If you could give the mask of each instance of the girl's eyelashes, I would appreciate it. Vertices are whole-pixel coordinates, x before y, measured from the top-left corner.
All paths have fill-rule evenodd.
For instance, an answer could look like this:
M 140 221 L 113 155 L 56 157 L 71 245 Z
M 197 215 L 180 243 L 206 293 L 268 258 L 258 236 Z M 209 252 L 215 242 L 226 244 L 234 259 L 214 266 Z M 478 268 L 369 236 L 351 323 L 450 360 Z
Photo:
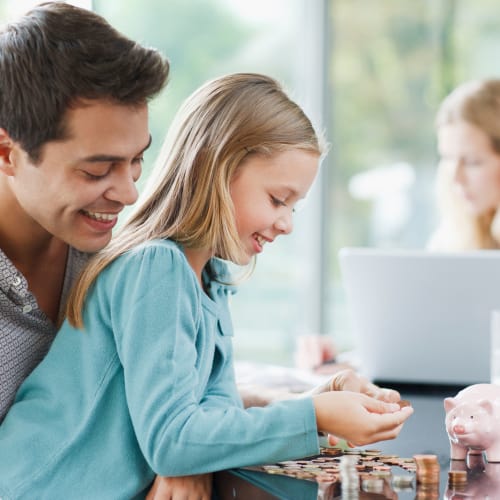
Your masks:
M 279 207 L 288 207 L 289 205 L 286 200 L 282 200 L 271 195 L 271 200 L 274 206 Z M 291 208 L 292 213 L 296 213 L 298 211 L 303 207 L 304 201 L 305 200 L 298 200 Z
M 286 202 L 283 200 L 281 200 L 272 195 L 271 196 L 271 200 L 272 204 L 276 206 L 276 207 L 287 206 Z

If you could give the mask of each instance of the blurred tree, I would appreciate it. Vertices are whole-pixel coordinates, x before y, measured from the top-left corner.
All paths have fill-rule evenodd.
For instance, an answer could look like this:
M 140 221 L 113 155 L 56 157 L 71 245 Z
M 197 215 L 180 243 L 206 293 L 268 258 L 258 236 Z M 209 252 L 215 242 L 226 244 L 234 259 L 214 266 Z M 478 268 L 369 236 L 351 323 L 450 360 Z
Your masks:
M 331 239 L 330 294 L 332 321 L 343 316 L 343 302 L 337 257 L 339 249 L 344 246 L 424 247 L 434 225 L 434 174 L 437 161 L 434 122 L 435 114 L 442 99 L 460 82 L 469 79 L 500 75 L 497 51 L 500 41 L 500 12 L 496 0 L 423 0 L 417 2 L 413 0 L 330 0 L 332 42 L 330 52 L 330 93 L 333 97 L 330 118 L 334 132 L 332 150 L 327 160 L 330 166 Z M 393 180 L 390 176 L 368 185 L 373 197 L 356 198 L 349 191 L 352 179 L 377 167 L 394 165 L 404 161 L 414 169 L 415 181 L 406 195 L 408 213 L 401 227 L 391 233 L 383 230 L 384 221 L 376 217 L 384 189 Z M 395 203 L 391 211 L 404 210 Z
M 146 157 L 145 172 L 141 179 L 143 183 L 147 177 L 147 173 L 156 156 L 172 118 L 182 101 L 203 82 L 220 74 L 222 64 L 229 59 L 235 57 L 252 33 L 251 29 L 234 18 L 223 4 L 215 0 L 191 0 L 187 2 L 180 0 L 128 0 L 125 5 L 121 0 L 94 0 L 94 10 L 105 17 L 111 24 L 131 38 L 141 43 L 157 48 L 168 57 L 171 65 L 170 79 L 166 90 L 151 105 L 151 114 L 150 125 L 154 142 Z

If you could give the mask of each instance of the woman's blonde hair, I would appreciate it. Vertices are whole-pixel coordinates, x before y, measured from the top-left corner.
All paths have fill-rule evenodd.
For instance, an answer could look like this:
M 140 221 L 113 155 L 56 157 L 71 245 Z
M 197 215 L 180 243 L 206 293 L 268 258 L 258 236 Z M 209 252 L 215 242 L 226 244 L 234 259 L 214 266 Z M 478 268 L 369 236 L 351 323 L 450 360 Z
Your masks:
M 454 173 L 442 163 L 438 169 L 436 188 L 437 192 L 438 205 L 442 218 L 440 226 L 429 244 L 431 249 L 448 250 L 465 250 L 498 248 L 500 244 L 500 213 L 494 212 L 478 215 L 474 215 L 467 211 L 463 201 L 453 189 L 453 179 Z M 479 128 L 489 137 L 492 149 L 500 155 L 500 80 L 495 79 L 466 82 L 459 86 L 444 99 L 438 111 L 436 118 L 436 125 L 438 129 L 443 126 L 462 121 L 469 123 Z
M 184 103 L 174 119 L 158 159 L 137 205 L 126 223 L 106 248 L 93 257 L 75 285 L 68 303 L 67 315 L 70 322 L 77 327 L 83 326 L 82 311 L 87 292 L 99 273 L 118 256 L 143 242 L 158 238 L 170 238 L 187 248 L 210 248 L 217 257 L 237 263 L 241 250 L 233 213 L 233 205 L 230 194 L 230 182 L 236 170 L 249 155 L 269 155 L 291 149 L 299 149 L 322 155 L 323 147 L 310 121 L 300 107 L 287 96 L 277 81 L 265 75 L 241 73 L 221 77 L 206 84 L 192 94 Z

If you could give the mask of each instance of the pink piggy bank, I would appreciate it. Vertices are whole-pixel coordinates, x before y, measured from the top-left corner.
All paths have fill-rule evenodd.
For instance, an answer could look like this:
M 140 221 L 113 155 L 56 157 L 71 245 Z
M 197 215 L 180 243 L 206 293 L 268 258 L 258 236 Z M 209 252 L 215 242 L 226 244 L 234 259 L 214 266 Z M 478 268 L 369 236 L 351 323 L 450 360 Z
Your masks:
M 450 441 L 450 458 L 454 460 L 465 460 L 469 452 L 475 454 L 485 452 L 487 462 L 500 462 L 500 385 L 488 384 L 477 384 L 466 387 L 453 398 L 447 398 L 443 401 L 446 412 L 446 428 Z

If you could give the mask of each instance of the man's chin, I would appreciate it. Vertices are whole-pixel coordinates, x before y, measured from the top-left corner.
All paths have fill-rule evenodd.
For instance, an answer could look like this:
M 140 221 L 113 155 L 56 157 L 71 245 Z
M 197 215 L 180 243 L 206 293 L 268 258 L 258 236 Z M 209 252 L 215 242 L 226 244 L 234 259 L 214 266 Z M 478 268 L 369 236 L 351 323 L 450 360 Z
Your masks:
M 111 239 L 111 235 L 107 235 L 99 238 L 87 239 L 79 239 L 68 243 L 71 246 L 79 251 L 86 253 L 95 253 L 101 250 L 107 246 Z

